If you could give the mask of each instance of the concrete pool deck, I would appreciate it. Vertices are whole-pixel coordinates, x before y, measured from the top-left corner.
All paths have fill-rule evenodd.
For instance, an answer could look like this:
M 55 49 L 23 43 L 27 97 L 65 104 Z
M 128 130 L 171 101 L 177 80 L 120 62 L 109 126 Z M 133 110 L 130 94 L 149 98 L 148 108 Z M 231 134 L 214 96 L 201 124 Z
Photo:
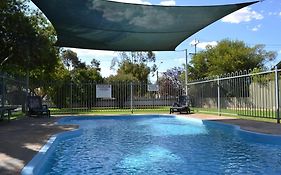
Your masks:
M 72 125 L 56 125 L 55 122 L 62 117 L 40 118 L 33 118 L 25 117 L 20 119 L 9 122 L 5 121 L 0 121 L 0 175 L 12 175 L 19 174 L 21 170 L 37 153 L 40 149 L 47 141 L 51 136 L 58 133 L 75 129 L 78 126 Z M 218 121 L 220 122 L 239 125 L 243 129 L 251 131 L 270 134 L 281 135 L 281 125 L 279 124 L 265 122 L 244 120 L 229 117 L 219 116 L 200 114 L 192 114 L 190 115 L 186 115 L 187 117 L 198 118 L 204 120 Z

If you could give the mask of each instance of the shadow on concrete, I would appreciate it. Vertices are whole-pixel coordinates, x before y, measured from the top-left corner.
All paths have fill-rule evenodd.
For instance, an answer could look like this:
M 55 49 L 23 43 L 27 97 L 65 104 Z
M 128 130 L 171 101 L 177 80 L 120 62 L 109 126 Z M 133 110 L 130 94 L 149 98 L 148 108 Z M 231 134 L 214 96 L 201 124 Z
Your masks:
M 58 117 L 44 118 L 37 118 L 23 117 L 23 118 L 9 122 L 5 121 L 0 122 L 0 175 L 9 174 L 19 174 L 24 165 L 28 163 L 36 154 L 39 150 L 47 141 L 51 136 L 60 132 L 71 130 L 77 128 L 77 126 L 71 125 L 56 125 L 55 122 L 59 119 Z

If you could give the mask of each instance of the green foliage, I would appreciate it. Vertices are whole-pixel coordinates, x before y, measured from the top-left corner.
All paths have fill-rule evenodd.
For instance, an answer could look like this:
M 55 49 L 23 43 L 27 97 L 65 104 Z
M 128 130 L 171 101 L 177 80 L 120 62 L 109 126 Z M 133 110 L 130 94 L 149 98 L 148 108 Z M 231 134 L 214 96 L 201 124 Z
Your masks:
M 99 71 L 94 68 L 89 67 L 85 68 L 78 68 L 71 71 L 67 71 L 67 74 L 59 80 L 50 83 L 46 92 L 58 108 L 81 107 L 78 105 L 84 105 L 85 101 L 88 108 L 94 107 L 96 102 L 95 95 L 96 91 L 95 84 L 98 83 L 102 83 L 103 79 Z M 71 89 L 73 92 L 75 93 L 71 93 Z M 72 103 L 75 106 L 71 106 Z
M 130 75 L 134 77 L 139 81 L 143 82 L 147 82 L 148 76 L 150 72 L 150 68 L 146 65 L 143 63 L 135 64 L 129 61 L 124 61 L 122 63 L 117 71 L 117 74 L 120 75 Z
M 63 50 L 61 55 L 62 59 L 62 60 L 64 64 L 68 69 L 68 70 L 72 69 L 81 68 L 79 69 L 84 69 L 86 68 L 86 64 L 80 61 L 77 55 L 78 54 L 73 51 L 68 49 L 69 50 Z
M 118 75 L 113 75 L 109 76 L 106 80 L 106 82 L 112 85 L 112 89 L 113 89 L 112 93 L 113 99 L 114 97 L 117 101 L 117 104 L 120 106 L 118 107 L 122 109 L 125 107 L 125 103 L 129 97 L 130 91 L 131 89 L 130 82 L 138 81 L 137 80 L 132 74 L 116 74 Z
M 149 52 L 119 52 L 118 54 L 119 58 L 117 57 L 112 60 L 112 66 L 111 64 L 112 69 L 117 63 L 119 65 L 123 63 L 121 62 L 128 61 L 129 61 L 136 64 L 152 62 L 155 62 L 156 60 L 155 54 L 151 51 L 147 51 Z
M 79 68 L 75 69 L 71 72 L 72 78 L 72 79 L 75 83 L 79 83 L 96 82 L 103 82 L 103 79 L 100 73 L 97 69 L 88 67 L 89 68 Z
M 91 67 L 93 68 L 100 69 L 100 61 L 99 61 L 94 58 L 93 58 L 91 62 Z
M 155 54 L 153 52 L 149 51 L 150 52 L 129 52 L 131 53 L 124 52 L 120 52 L 118 57 L 113 58 L 111 66 L 111 70 L 112 69 L 116 66 L 118 66 L 117 73 L 119 75 L 127 74 L 131 74 L 134 77 L 139 81 L 143 82 L 147 82 L 148 76 L 151 72 L 153 72 L 157 71 L 157 67 L 154 63 L 151 68 L 146 64 L 150 62 L 155 62 L 156 60 Z
M 115 82 L 130 82 L 137 81 L 137 79 L 131 74 L 118 74 L 116 75 L 110 75 L 107 79 L 106 77 L 106 82 L 112 83 Z
M 257 68 L 264 70 L 266 69 L 265 63 L 274 60 L 276 57 L 276 53 L 271 51 L 267 51 L 264 49 L 264 45 L 256 45 L 252 47 L 247 46 L 243 41 L 237 41 L 239 40 L 234 41 L 225 39 L 219 42 L 217 46 L 211 47 L 213 46 L 208 46 L 206 50 L 202 51 L 197 54 L 193 56 L 191 61 L 192 67 L 189 67 L 189 72 L 192 73 L 188 76 L 192 79 L 196 79 L 218 75 L 233 72 L 240 70 L 247 70 Z
M 262 72 L 262 70 L 258 68 L 256 68 L 251 72 L 252 76 L 251 74 L 252 81 L 255 83 L 258 83 L 259 85 L 266 86 L 270 85 L 269 82 L 274 81 L 274 73 L 266 74 L 258 74 Z
M 159 79 L 158 84 L 159 84 L 161 88 L 160 90 L 160 94 L 163 96 L 174 96 L 178 95 L 178 93 L 184 89 L 183 83 L 182 82 L 181 75 L 183 75 L 183 68 L 179 67 L 175 67 L 171 69 L 169 69 L 165 72 L 163 74 Z
M 12 75 L 26 76 L 28 71 L 30 74 L 30 84 L 32 88 L 38 87 L 40 86 L 39 82 L 56 79 L 55 75 L 60 75 L 54 71 L 60 70 L 61 66 L 59 56 L 59 49 L 53 46 L 53 42 L 55 41 L 55 32 L 52 26 L 43 15 L 43 14 L 37 11 L 31 11 L 26 4 L 27 1 L 13 0 L 5 0 L 0 3 L 1 10 L 0 21 L 1 25 L 0 30 L 0 51 L 1 71 L 6 72 Z

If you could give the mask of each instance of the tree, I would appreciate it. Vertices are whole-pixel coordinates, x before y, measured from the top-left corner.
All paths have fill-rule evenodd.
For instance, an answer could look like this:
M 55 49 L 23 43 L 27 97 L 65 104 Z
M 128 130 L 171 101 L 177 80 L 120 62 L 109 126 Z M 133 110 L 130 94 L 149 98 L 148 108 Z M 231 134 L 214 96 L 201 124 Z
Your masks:
M 93 58 L 91 62 L 91 67 L 96 69 L 100 69 L 100 61 L 99 61 L 94 58 Z
M 129 61 L 136 64 L 152 62 L 155 62 L 156 60 L 155 54 L 151 51 L 147 51 L 149 52 L 120 52 L 118 53 L 118 57 L 115 57 L 112 61 L 111 68 L 112 68 L 117 65 L 119 65 L 123 62 L 125 61 Z
M 39 95 L 44 96 L 46 95 L 46 91 L 49 87 L 49 81 L 57 80 L 67 75 L 67 73 L 64 69 L 59 58 L 59 48 L 53 46 L 56 39 L 55 31 L 52 26 L 42 13 L 38 11 L 30 9 L 27 4 L 28 0 L 4 0 L 0 2 L 0 63 L 1 65 L 0 70 L 9 74 L 14 77 L 30 75 L 29 76 L 30 83 L 29 84 L 30 91 Z M 48 83 L 42 83 L 47 81 Z
M 0 2 L 0 58 L 1 66 L 3 66 L 4 62 L 8 60 L 7 58 L 11 57 L 13 55 L 12 53 L 13 47 L 11 47 L 15 41 L 15 37 L 18 32 L 17 24 L 21 24 L 25 26 L 27 21 L 25 17 L 24 12 L 27 8 L 22 1 L 10 0 L 4 0 Z
M 86 68 L 86 64 L 85 63 L 80 61 L 77 55 L 77 53 L 69 49 L 65 50 L 63 50 L 61 55 L 64 65 L 69 69 L 67 70 L 78 68 Z
M 21 1 L 15 0 L 5 0 L 0 3 L 1 12 L 0 10 L 0 24 L 1 22 L 0 31 L 0 45 L 1 71 L 3 71 L 13 75 L 26 76 L 28 71 L 30 75 L 30 83 L 33 87 L 38 86 L 33 83 L 43 80 L 48 80 L 52 79 L 53 72 L 60 66 L 59 52 L 59 48 L 54 47 L 53 44 L 55 40 L 55 32 L 52 26 L 41 12 L 35 11 L 28 8 L 25 0 Z
M 129 52 L 131 53 L 124 52 L 120 52 L 118 57 L 113 58 L 111 66 L 111 70 L 112 69 L 116 66 L 118 66 L 117 74 L 130 74 L 135 77 L 138 81 L 145 82 L 147 83 L 148 75 L 152 72 L 157 70 L 157 66 L 155 64 L 151 67 L 150 67 L 146 64 L 150 62 L 155 62 L 156 60 L 155 54 L 153 52 L 149 51 L 150 52 Z
M 148 76 L 150 72 L 150 68 L 143 63 L 135 64 L 129 61 L 124 61 L 122 63 L 117 71 L 117 74 L 120 75 L 129 75 L 129 74 L 136 78 L 138 81 L 143 82 L 147 82 Z
M 215 46 L 208 46 L 206 50 L 200 52 L 193 56 L 191 62 L 192 66 L 189 69 L 189 79 L 196 79 L 218 75 L 233 72 L 240 70 L 247 70 L 257 68 L 264 70 L 266 69 L 266 63 L 275 59 L 277 54 L 271 51 L 267 51 L 264 49 L 265 45 L 256 45 L 252 47 L 248 46 L 242 41 L 237 41 L 239 40 L 234 41 L 226 39 L 221 41 Z
M 86 104 L 87 107 L 90 108 L 95 105 L 96 101 L 95 96 L 95 83 L 101 83 L 104 81 L 100 73 L 100 68 L 97 67 L 99 62 L 98 60 L 93 59 L 96 64 L 96 66 L 91 65 L 91 66 L 87 65 L 83 62 L 81 62 L 75 51 L 69 50 L 63 50 L 61 53 L 61 57 L 63 64 L 64 69 L 67 71 L 67 75 L 63 78 L 53 85 L 54 86 L 49 93 L 52 99 L 58 108 L 71 107 L 71 104 L 77 107 L 81 107 L 78 105 L 82 105 Z M 64 89 L 62 93 L 61 89 Z M 70 93 L 72 89 L 73 93 Z M 63 94 L 63 97 L 59 96 Z
M 181 79 L 181 75 L 183 74 L 184 70 L 183 68 L 179 67 L 175 67 L 171 69 L 169 69 L 163 73 L 158 82 L 161 88 L 160 87 L 160 92 L 161 96 L 176 96 L 180 93 L 179 92 L 183 91 L 184 87 L 184 84 Z
M 113 75 L 109 76 L 106 80 L 106 82 L 112 85 L 112 95 L 117 101 L 118 106 L 119 104 L 119 108 L 123 109 L 125 107 L 125 103 L 128 99 L 130 96 L 130 87 L 131 89 L 130 83 L 133 82 L 137 81 L 137 79 L 131 74 L 116 74 L 118 75 Z

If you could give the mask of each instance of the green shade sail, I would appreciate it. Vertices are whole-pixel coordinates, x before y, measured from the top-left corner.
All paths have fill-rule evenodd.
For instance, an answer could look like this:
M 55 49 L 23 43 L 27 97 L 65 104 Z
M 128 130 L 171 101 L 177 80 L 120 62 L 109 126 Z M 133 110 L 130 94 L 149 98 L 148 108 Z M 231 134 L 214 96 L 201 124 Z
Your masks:
M 102 50 L 125 51 L 173 51 L 183 41 L 192 35 L 210 24 L 235 11 L 259 1 L 236 4 L 211 6 L 163 6 L 145 5 L 121 3 L 102 0 L 32 0 L 43 12 L 53 25 L 57 33 L 58 40 L 56 46 Z

